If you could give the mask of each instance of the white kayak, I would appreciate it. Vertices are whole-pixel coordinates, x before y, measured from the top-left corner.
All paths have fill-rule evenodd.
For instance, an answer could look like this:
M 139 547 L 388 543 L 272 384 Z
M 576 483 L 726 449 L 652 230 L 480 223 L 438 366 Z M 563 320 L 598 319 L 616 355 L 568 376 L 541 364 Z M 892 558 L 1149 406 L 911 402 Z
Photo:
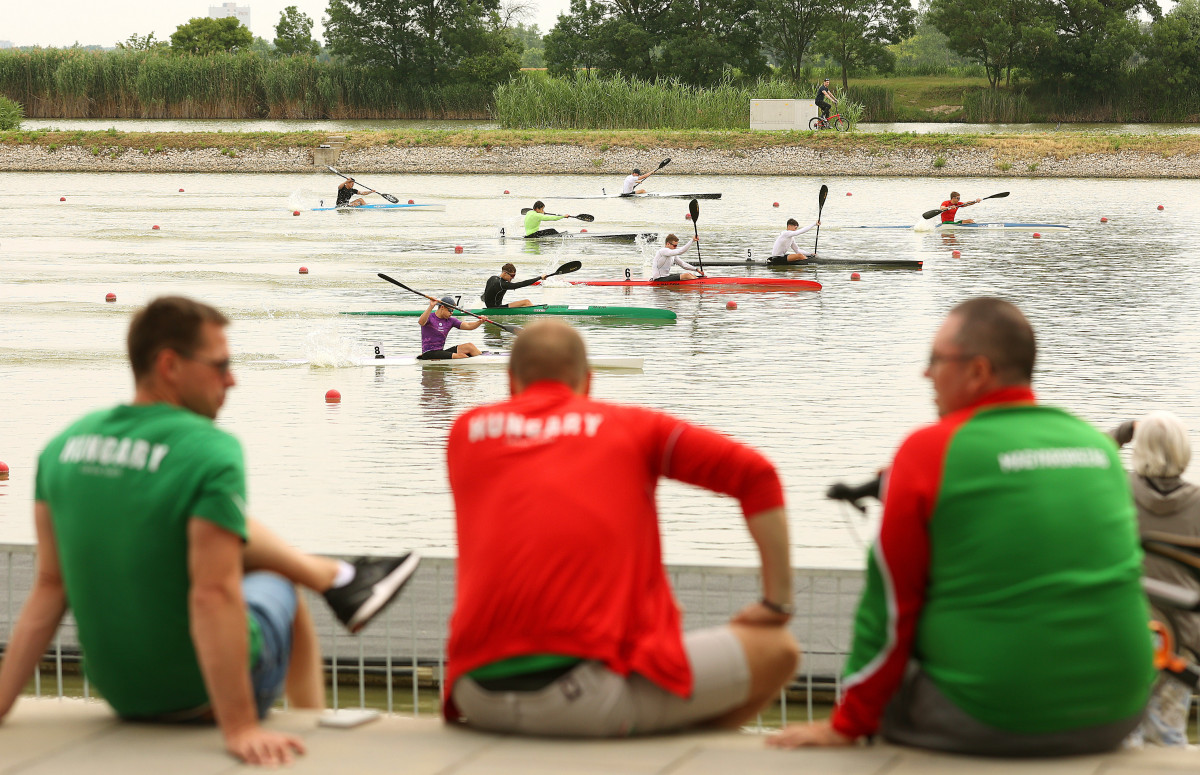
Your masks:
M 639 194 L 609 194 L 605 192 L 599 195 L 561 196 L 547 196 L 546 199 L 570 199 L 581 200 L 604 199 L 632 199 L 655 198 L 696 199 L 717 200 L 722 198 L 722 193 L 676 193 L 668 192 L 664 193 L 650 192 Z
M 429 203 L 398 203 L 396 204 L 366 204 L 355 207 L 350 206 L 334 207 L 323 206 L 310 209 L 315 212 L 324 211 L 331 211 L 348 212 L 357 211 L 396 210 L 425 211 L 440 212 L 445 211 L 445 204 Z
M 309 360 L 259 361 L 254 363 L 286 365 L 305 365 L 334 368 L 347 366 L 362 367 L 410 366 L 430 366 L 464 368 L 496 367 L 507 368 L 509 361 L 509 352 L 485 352 L 481 355 L 468 358 L 436 360 L 423 360 L 410 356 L 372 358 L 352 358 L 348 362 L 330 363 L 315 363 Z M 642 370 L 644 361 L 643 357 L 589 356 L 589 365 L 594 369 Z

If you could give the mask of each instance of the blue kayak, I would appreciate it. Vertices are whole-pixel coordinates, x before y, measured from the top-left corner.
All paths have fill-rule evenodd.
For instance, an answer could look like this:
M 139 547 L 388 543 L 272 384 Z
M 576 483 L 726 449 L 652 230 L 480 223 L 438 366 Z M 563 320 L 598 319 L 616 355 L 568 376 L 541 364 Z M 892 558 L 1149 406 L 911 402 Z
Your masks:
M 373 204 L 363 205 L 356 207 L 325 207 L 311 208 L 312 211 L 331 211 L 335 210 L 342 211 L 381 210 L 401 210 L 430 211 L 441 212 L 447 208 L 444 204 L 423 203 L 403 204 L 404 203 L 392 204 Z

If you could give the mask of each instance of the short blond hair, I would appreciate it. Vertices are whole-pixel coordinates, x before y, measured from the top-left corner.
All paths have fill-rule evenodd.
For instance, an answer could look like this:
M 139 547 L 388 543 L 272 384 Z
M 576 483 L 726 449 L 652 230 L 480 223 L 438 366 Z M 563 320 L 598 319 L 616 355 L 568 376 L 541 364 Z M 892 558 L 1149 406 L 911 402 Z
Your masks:
M 1180 476 L 1190 463 L 1191 449 L 1186 427 L 1176 415 L 1166 411 L 1155 411 L 1148 414 L 1136 423 L 1133 440 L 1132 462 L 1135 473 L 1143 477 L 1166 478 Z

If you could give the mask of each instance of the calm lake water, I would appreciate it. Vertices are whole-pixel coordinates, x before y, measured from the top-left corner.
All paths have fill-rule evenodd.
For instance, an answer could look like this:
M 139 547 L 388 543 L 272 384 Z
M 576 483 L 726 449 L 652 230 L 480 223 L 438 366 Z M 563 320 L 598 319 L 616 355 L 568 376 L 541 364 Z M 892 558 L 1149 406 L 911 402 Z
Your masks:
M 585 265 L 576 278 L 640 274 L 654 246 L 525 243 L 498 239 L 499 227 L 518 228 L 520 209 L 543 197 L 550 212 L 594 213 L 596 229 L 692 232 L 683 200 L 556 200 L 553 195 L 592 194 L 621 181 L 587 176 L 369 176 L 367 183 L 406 199 L 445 203 L 446 212 L 311 212 L 321 199 L 332 201 L 337 180 L 330 175 L 92 174 L 0 174 L 0 459 L 12 467 L 12 479 L 0 485 L 0 542 L 32 542 L 33 461 L 48 438 L 84 411 L 129 399 L 132 389 L 122 346 L 130 312 L 156 295 L 181 292 L 215 304 L 231 315 L 237 382 L 219 422 L 246 445 L 252 511 L 307 550 L 370 553 L 419 546 L 439 555 L 453 551 L 453 518 L 443 459 L 444 434 L 459 412 L 507 394 L 503 371 L 338 366 L 379 340 L 390 354 L 415 353 L 420 335 L 412 319 L 347 317 L 342 310 L 421 308 L 421 301 L 375 277 L 382 270 L 421 290 L 475 298 L 503 262 L 513 261 L 524 278 L 577 258 Z M 935 418 L 930 388 L 921 375 L 933 332 L 948 308 L 970 295 L 997 294 L 1020 303 L 1041 336 L 1037 386 L 1043 399 L 1066 407 L 1105 428 L 1153 408 L 1170 408 L 1200 430 L 1200 228 L 1200 181 L 964 179 L 953 184 L 967 199 L 1012 190 L 967 211 L 977 219 L 1064 223 L 1068 232 L 937 233 L 848 227 L 913 223 L 947 196 L 950 183 L 909 178 L 686 177 L 663 174 L 652 181 L 656 190 L 722 191 L 723 200 L 701 202 L 700 234 L 706 259 L 766 255 L 787 217 L 815 218 L 819 184 L 831 186 L 820 233 L 820 251 L 830 256 L 923 259 L 925 271 L 861 269 L 862 281 L 851 281 L 851 268 L 785 270 L 824 283 L 821 292 L 777 293 L 571 287 L 564 284 L 514 294 L 552 303 L 659 306 L 678 312 L 675 324 L 578 323 L 593 353 L 645 356 L 644 372 L 597 374 L 593 392 L 604 399 L 653 405 L 745 440 L 768 453 L 786 480 L 796 565 L 851 567 L 861 565 L 864 524 L 822 495 L 830 481 L 865 478 L 886 462 L 906 432 Z M 658 491 L 669 561 L 748 564 L 756 557 L 734 502 L 668 481 Z M 481 330 L 451 336 L 493 349 L 507 347 L 509 335 Z M 270 363 L 299 357 L 328 365 L 318 368 Z M 342 391 L 342 405 L 327 406 L 322 397 L 331 387 Z M 720 273 L 774 272 L 733 267 Z

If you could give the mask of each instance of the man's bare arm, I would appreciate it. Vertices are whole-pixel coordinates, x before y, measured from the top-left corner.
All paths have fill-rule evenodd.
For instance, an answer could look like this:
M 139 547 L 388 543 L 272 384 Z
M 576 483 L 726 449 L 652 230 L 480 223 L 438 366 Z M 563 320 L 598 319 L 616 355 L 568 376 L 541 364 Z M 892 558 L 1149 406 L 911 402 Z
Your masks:
M 67 607 L 49 505 L 39 500 L 35 505 L 35 523 L 38 547 L 35 579 L 32 591 L 22 610 L 0 666 L 0 720 L 10 711 L 25 685 L 29 680 L 55 634 Z

